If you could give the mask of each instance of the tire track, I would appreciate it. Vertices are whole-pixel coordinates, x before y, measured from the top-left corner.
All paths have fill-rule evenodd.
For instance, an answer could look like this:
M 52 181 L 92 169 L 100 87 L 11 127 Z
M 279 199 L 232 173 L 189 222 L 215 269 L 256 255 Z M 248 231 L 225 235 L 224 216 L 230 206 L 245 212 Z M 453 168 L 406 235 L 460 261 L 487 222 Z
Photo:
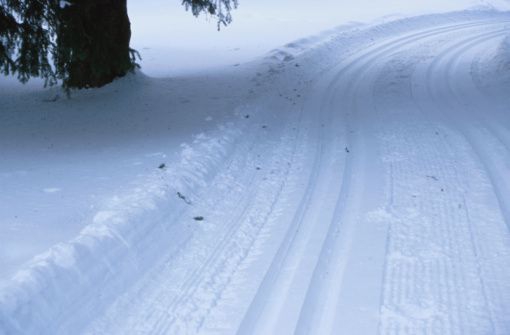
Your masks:
M 459 93 L 460 89 L 456 88 L 451 78 L 456 78 L 469 72 L 459 70 L 459 63 L 463 54 L 479 46 L 482 42 L 486 43 L 499 38 L 506 36 L 510 33 L 510 28 L 506 28 L 500 32 L 496 32 L 493 34 L 482 36 L 478 39 L 457 47 L 455 51 L 452 50 L 452 54 L 446 66 L 450 70 L 445 74 L 447 77 L 448 90 L 455 99 L 456 106 L 463 106 L 464 110 L 470 112 L 470 116 L 475 119 L 490 132 L 482 132 L 482 129 L 479 130 L 463 125 L 464 132 L 468 135 L 467 137 L 487 171 L 497 196 L 504 219 L 510 232 L 510 197 L 510 179 L 508 179 L 508 158 L 510 158 L 510 143 L 497 129 L 488 118 L 486 114 L 477 113 L 481 108 L 479 102 L 483 97 L 478 95 L 474 85 L 471 87 L 470 94 L 465 94 Z M 482 148 L 483 143 L 491 143 L 495 146 L 500 147 L 506 154 L 506 156 L 496 154 L 490 155 L 486 154 L 488 148 Z M 463 77 L 463 85 L 472 81 L 472 77 L 467 78 Z M 490 106 L 490 101 L 486 99 L 484 103 Z M 470 103 L 464 102 L 462 97 L 465 97 Z M 493 141 L 488 137 L 494 137 Z
M 309 293 L 305 302 L 297 328 L 297 333 L 334 333 L 333 325 L 335 306 L 325 303 L 331 300 L 330 296 L 338 296 L 342 282 L 343 270 L 332 271 L 336 268 L 344 268 L 349 256 L 349 245 L 353 239 L 353 227 L 344 227 L 348 225 L 354 225 L 354 218 L 341 220 L 343 212 L 349 209 L 343 208 L 338 213 L 335 219 L 331 224 L 327 239 L 325 243 L 314 274 L 314 281 L 309 288 Z M 392 48 L 385 53 L 380 53 L 371 59 L 375 61 L 360 64 L 360 69 L 354 68 L 351 78 L 346 80 L 350 85 L 346 87 L 337 89 L 341 92 L 347 92 L 339 100 L 352 100 L 352 104 L 345 109 L 352 110 L 355 117 L 372 109 L 374 105 L 366 102 L 366 97 L 370 95 L 367 87 L 362 87 L 375 80 L 369 78 L 378 72 L 370 71 L 372 67 L 383 64 L 385 58 L 397 49 Z M 346 191 L 340 198 L 337 208 L 350 206 L 355 208 L 355 193 L 348 196 Z M 414 40 L 409 44 L 419 43 L 428 38 L 436 38 L 436 34 L 425 34 L 418 38 L 414 35 Z M 356 171 L 364 169 L 363 164 L 358 163 Z M 362 188 L 362 181 L 358 180 L 357 190 Z M 456 29 L 449 29 L 441 33 L 450 33 Z M 359 136 L 365 139 L 369 137 L 365 130 L 365 135 Z M 380 236 L 380 240 L 386 241 L 384 234 Z M 365 172 L 364 182 L 370 174 Z M 335 248 L 337 254 L 333 261 L 331 255 L 335 255 Z M 331 283 L 334 276 L 330 273 L 335 273 L 334 284 Z M 337 328 L 343 326 L 337 321 Z M 360 146 L 355 151 L 363 151 Z M 384 250 L 384 241 L 380 247 Z M 330 283 L 326 285 L 328 276 Z M 356 185 L 356 179 L 352 182 Z M 328 325 L 324 327 L 324 321 Z M 348 186 L 349 180 L 345 181 Z M 400 44 L 399 48 L 405 46 Z M 372 186 L 372 190 L 377 189 Z M 344 204 L 349 201 L 349 205 Z M 376 234 L 373 230 L 371 234 Z
M 473 166 L 469 150 L 459 137 L 448 129 L 441 125 L 440 132 L 445 133 L 443 145 L 436 149 L 444 155 L 442 165 L 452 171 L 445 170 L 441 173 L 433 173 L 438 180 L 452 180 L 453 184 L 445 188 L 452 198 L 449 202 L 458 202 L 461 216 L 456 215 L 457 219 L 444 221 L 436 228 L 444 232 L 438 235 L 438 241 L 444 240 L 448 245 L 439 249 L 445 254 L 440 257 L 436 256 L 437 260 L 446 261 L 445 271 L 440 281 L 449 280 L 445 284 L 448 288 L 432 301 L 440 301 L 444 297 L 449 297 L 442 303 L 449 307 L 443 311 L 444 315 L 430 315 L 423 319 L 435 322 L 430 324 L 420 324 L 422 316 L 404 313 L 409 307 L 398 313 L 398 308 L 404 304 L 406 298 L 417 294 L 406 293 L 397 300 L 396 295 L 402 285 L 397 283 L 410 275 L 414 276 L 416 269 L 407 274 L 394 272 L 398 267 L 406 264 L 415 266 L 429 258 L 424 256 L 411 256 L 407 253 L 396 255 L 390 254 L 389 268 L 386 278 L 387 292 L 384 299 L 386 308 L 384 311 L 387 315 L 381 327 L 385 333 L 395 333 L 403 329 L 428 330 L 430 331 L 442 329 L 440 333 L 503 333 L 495 321 L 495 316 L 501 318 L 502 314 L 491 310 L 488 323 L 479 317 L 496 301 L 494 294 L 489 298 L 486 292 L 486 285 L 487 269 L 494 265 L 486 261 L 487 253 L 481 258 L 476 236 L 498 235 L 494 233 L 500 223 L 490 222 L 490 226 L 482 229 L 472 217 L 474 207 L 489 214 L 494 209 L 475 207 L 473 201 L 475 196 L 467 192 L 466 185 L 478 193 L 487 192 L 487 188 L 479 180 L 464 180 L 470 177 L 464 170 L 459 171 L 456 167 L 456 160 Z M 447 74 L 451 68 L 440 60 L 450 53 L 455 53 L 457 49 L 446 43 L 448 48 L 441 46 L 446 51 L 438 56 L 427 69 L 426 76 L 428 78 L 426 91 L 413 94 L 413 99 L 421 98 L 419 104 L 423 113 L 437 110 L 449 114 L 448 97 L 454 97 L 441 88 L 448 82 L 442 75 Z M 405 224 L 398 221 L 392 225 L 393 237 L 390 241 L 391 250 L 406 250 L 402 247 L 408 242 L 403 241 L 396 245 L 400 235 L 412 240 L 420 238 L 414 231 L 405 230 Z M 460 48 L 470 43 L 474 45 L 492 34 L 498 34 L 493 31 L 458 41 L 454 39 L 454 44 Z M 485 243 L 499 241 L 498 247 L 486 245 L 487 250 L 505 252 L 505 247 L 501 237 L 497 238 L 481 240 Z M 421 246 L 424 242 L 417 241 L 409 244 L 415 248 Z M 451 203 L 446 215 L 450 215 L 456 213 Z M 421 282 L 417 276 L 409 278 L 417 285 Z M 432 97 L 432 104 L 423 104 L 427 99 L 427 95 Z M 506 288 L 496 285 L 496 289 L 504 294 Z M 490 275 L 495 278 L 502 275 L 491 270 Z M 466 171 L 477 171 L 476 167 L 468 168 L 466 165 Z M 415 83 L 423 82 L 424 78 L 419 76 Z M 499 257 L 498 262 L 500 266 L 506 261 Z M 458 288 L 468 288 L 471 290 L 462 292 Z M 448 147 L 452 148 L 449 155 L 445 155 Z M 451 120 L 444 125 L 456 124 Z M 440 320 L 449 319 L 448 324 Z M 437 73 L 435 80 L 430 77 Z M 476 227 L 477 234 L 472 230 Z M 442 311 L 437 306 L 436 311 Z M 443 92 L 442 96 L 436 92 Z M 404 176 L 405 172 L 399 172 Z M 493 221 L 486 218 L 485 221 Z M 436 135 L 440 135 L 436 130 Z
M 159 330 L 164 333 L 172 323 L 176 321 L 177 317 L 168 317 L 180 312 L 175 312 L 182 308 L 185 303 L 189 301 L 201 284 L 210 277 L 211 270 L 224 258 L 219 256 L 225 252 L 227 246 L 232 245 L 232 238 L 241 228 L 239 222 L 244 220 L 253 199 L 248 192 L 242 191 L 260 181 L 263 175 L 256 171 L 254 162 L 250 162 L 256 154 L 250 154 L 248 161 L 245 154 L 252 151 L 258 136 L 248 136 L 251 141 L 247 149 L 241 149 L 233 159 L 234 163 L 229 163 L 229 168 L 220 175 L 215 187 L 220 187 L 239 191 L 226 193 L 227 197 L 217 201 L 208 207 L 214 208 L 220 204 L 225 208 L 226 199 L 230 198 L 229 202 L 236 204 L 237 212 L 229 221 L 228 228 L 212 251 L 208 253 L 206 260 L 199 269 L 190 272 L 189 276 L 179 280 L 184 286 L 170 289 L 162 285 L 162 292 L 167 291 L 170 295 L 175 294 L 170 300 L 164 295 L 157 295 L 138 292 L 138 294 L 127 295 L 113 310 L 109 320 L 98 320 L 95 326 L 91 327 L 94 333 L 105 331 L 101 328 L 117 324 L 114 319 L 126 316 L 127 307 L 142 303 L 132 304 L 131 297 L 139 296 L 143 299 L 149 300 L 147 317 L 154 322 L 152 328 L 148 324 L 136 325 L 141 327 L 138 331 L 143 334 L 147 328 L 152 333 Z M 170 255 L 151 271 L 158 277 L 162 277 L 159 273 L 163 266 L 165 274 L 176 270 L 171 268 L 174 263 L 175 255 Z M 159 283 L 152 281 L 149 273 L 149 277 L 142 278 L 148 289 L 153 291 L 159 288 L 150 287 Z M 237 185 L 237 179 L 247 181 L 247 185 Z M 268 153 L 257 145 L 257 153 Z M 250 177 L 239 177 L 239 173 L 246 174 Z M 135 290 L 144 289 L 143 281 L 141 287 Z M 240 191 L 242 196 L 235 197 Z M 153 296 L 152 302 L 147 296 Z M 118 329 L 125 329 L 124 324 Z M 108 334 L 118 326 L 115 326 Z M 174 273 L 169 276 L 175 277 Z M 157 310 L 164 305 L 163 309 Z M 138 322 L 135 318 L 134 323 Z
M 380 167 L 369 167 L 368 153 L 374 153 L 371 147 L 378 144 L 365 126 L 372 119 L 373 101 L 365 101 L 377 74 L 375 70 L 399 51 L 442 36 L 479 29 L 490 29 L 501 22 L 482 20 L 427 29 L 388 39 L 359 51 L 338 65 L 314 87 L 312 96 L 301 110 L 298 132 L 292 133 L 290 123 L 283 133 L 284 137 L 274 150 L 256 144 L 257 136 L 251 135 L 250 155 L 272 151 L 272 158 L 266 159 L 277 169 L 277 155 L 289 158 L 289 165 L 280 171 L 275 180 L 253 187 L 262 181 L 261 174 L 240 172 L 226 181 L 227 187 L 237 188 L 238 192 L 212 204 L 235 214 L 229 219 L 219 241 L 215 241 L 198 267 L 178 273 L 172 268 L 173 256 L 165 258 L 151 273 L 163 272 L 155 278 L 150 278 L 150 274 L 141 279 L 138 287 L 114 308 L 112 314 L 90 329 L 116 333 L 130 330 L 139 333 L 199 333 L 202 329 L 204 320 L 221 298 L 221 294 L 245 260 L 255 243 L 261 240 L 260 233 L 282 208 L 279 199 L 282 192 L 289 192 L 286 181 L 298 173 L 307 181 L 291 221 L 253 299 L 250 304 L 238 329 L 238 334 L 295 332 L 313 333 L 319 329 L 332 333 L 342 328 L 337 315 L 341 293 L 351 288 L 342 281 L 346 270 L 361 255 L 351 255 L 351 247 L 355 238 L 363 240 L 359 225 L 361 211 L 368 207 L 361 202 L 370 191 L 380 192 L 384 185 L 366 185 L 368 173 Z M 451 271 L 459 271 L 450 259 L 431 267 L 425 264 L 395 267 L 387 262 L 384 278 L 405 278 L 402 288 L 409 291 L 417 273 L 431 281 L 435 278 L 449 288 L 444 292 L 435 292 L 439 299 L 446 299 L 444 304 L 455 305 L 462 301 L 456 288 L 466 282 L 461 277 L 452 278 Z M 445 179 L 457 179 L 450 169 L 438 166 L 435 152 L 424 148 L 431 171 Z M 445 241 L 447 250 L 460 250 L 466 241 L 453 238 L 456 232 L 442 221 L 436 230 L 451 239 Z M 436 328 L 455 333 L 451 325 L 468 324 L 467 317 L 451 314 L 449 319 L 444 318 L 436 319 Z M 144 289 L 151 292 L 143 304 L 150 312 L 141 312 L 137 307 L 128 317 L 123 307 L 135 303 L 129 296 L 137 296 Z M 444 219 L 450 217 L 452 209 L 437 202 L 432 202 Z M 392 173 L 394 179 L 407 174 L 397 163 Z M 240 151 L 232 156 L 229 168 L 234 166 L 245 152 Z M 378 233 L 380 247 L 386 247 L 386 230 Z M 399 328 L 399 323 L 384 328 L 390 333 Z M 297 164 L 302 164 L 308 168 L 299 172 L 292 168 Z M 344 148 L 350 148 L 352 153 L 340 158 Z M 299 153 L 314 151 L 312 159 Z M 177 278 L 180 285 L 167 282 Z M 312 112 L 319 106 L 319 116 Z M 397 290 L 391 296 L 403 294 Z M 204 253 L 205 248 L 194 250 Z M 218 213 L 218 219 L 226 218 Z M 182 257 L 194 258 L 193 254 Z M 471 245 L 474 234 L 471 230 Z M 125 318 L 128 322 L 120 325 Z M 244 164 L 251 165 L 249 159 Z M 392 201 L 387 207 L 393 207 Z
M 495 226 L 481 230 L 476 224 L 479 220 L 472 221 L 471 230 L 471 236 L 478 263 L 478 270 L 484 294 L 491 313 L 494 327 L 493 333 L 504 334 L 510 331 L 510 325 L 502 315 L 510 313 L 510 305 L 500 298 L 507 296 L 510 288 L 505 279 L 505 275 L 500 269 L 502 260 L 496 263 L 492 262 L 484 262 L 490 250 L 495 249 L 494 242 L 500 240 L 496 238 L 482 239 L 478 237 L 486 235 L 488 230 L 494 236 L 508 236 L 510 225 L 510 205 L 508 201 L 510 194 L 507 176 L 508 172 L 505 167 L 508 163 L 509 149 L 499 132 L 494 130 L 485 112 L 491 104 L 489 100 L 485 99 L 484 107 L 479 105 L 476 86 L 472 85 L 470 90 L 462 94 L 456 85 L 472 82 L 472 78 L 465 78 L 466 71 L 461 71 L 460 67 L 462 56 L 469 53 L 469 51 L 508 34 L 509 28 L 487 34 L 454 46 L 450 51 L 445 53 L 440 61 L 444 62 L 447 69 L 443 75 L 444 89 L 453 99 L 449 105 L 452 111 L 462 111 L 467 114 L 458 114 L 454 117 L 458 120 L 467 116 L 471 122 L 464 120 L 456 122 L 457 128 L 464 136 L 483 167 L 492 187 L 503 221 L 506 225 L 506 234 Z M 494 151 L 497 146 L 506 154 L 501 155 L 501 151 Z M 476 211 L 467 215 L 476 215 Z M 488 130 L 482 132 L 482 127 Z M 498 245 L 501 251 L 502 246 Z M 457 78 L 454 82 L 453 78 Z
M 291 237 L 287 236 L 282 247 L 277 255 L 273 264 L 268 273 L 267 279 L 262 284 L 254 301 L 238 332 L 239 334 L 252 333 L 257 333 L 256 326 L 258 324 L 268 325 L 275 321 L 260 320 L 264 308 L 263 305 L 268 302 L 263 297 L 272 296 L 271 291 L 276 291 L 275 286 L 276 279 L 280 274 L 291 245 L 294 241 L 295 235 Z M 419 33 L 411 34 L 403 38 L 399 38 L 392 42 L 374 47 L 375 51 L 371 50 L 362 55 L 354 55 L 351 63 L 347 65 L 342 65 L 343 69 L 337 72 L 334 78 L 328 88 L 326 96 L 331 95 L 332 89 L 338 80 L 340 80 L 352 67 L 356 66 L 360 63 L 359 67 L 367 66 L 361 62 L 366 58 L 370 58 L 372 62 L 383 53 L 390 53 L 396 51 L 410 40 L 415 40 L 419 37 L 423 38 L 432 37 L 439 32 L 446 33 L 460 28 L 450 26 Z M 482 25 L 486 25 L 487 21 L 482 23 L 459 25 L 460 27 L 473 28 Z M 342 200 L 348 198 L 343 193 L 336 197 Z M 337 208 L 345 205 L 338 200 Z M 330 231 L 333 230 L 333 222 L 330 222 Z M 275 318 L 274 312 L 271 312 L 270 318 Z M 324 247 L 324 253 L 328 253 L 327 247 Z M 299 327 L 301 329 L 305 328 L 302 323 Z M 306 194 L 313 194 L 310 190 Z M 303 204 L 299 208 L 306 208 Z M 298 229 L 289 231 L 294 232 L 298 231 Z M 306 324 L 309 321 L 301 321 Z M 338 209 L 333 212 L 340 212 Z M 331 100 L 326 97 L 326 101 Z M 349 177 L 343 180 L 349 180 Z M 300 226 L 302 222 L 298 221 Z M 319 274 L 314 276 L 318 278 Z M 264 331 L 270 331 L 269 328 Z M 318 273 L 323 271 L 317 270 Z M 308 198 L 308 202 L 312 199 Z M 313 305 L 317 305 L 314 301 Z M 304 217 L 301 214 L 300 218 Z M 308 296 L 315 296 L 311 294 Z M 346 170 L 348 172 L 350 168 Z

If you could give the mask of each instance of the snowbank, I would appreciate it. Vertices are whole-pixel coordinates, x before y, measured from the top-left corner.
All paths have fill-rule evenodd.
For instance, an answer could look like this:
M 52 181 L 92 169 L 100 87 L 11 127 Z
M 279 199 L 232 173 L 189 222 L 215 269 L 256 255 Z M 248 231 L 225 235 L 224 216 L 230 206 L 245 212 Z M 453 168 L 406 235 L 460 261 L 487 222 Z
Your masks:
M 323 44 L 329 42 L 332 38 L 340 33 L 353 29 L 353 28 L 362 26 L 362 23 L 353 22 L 347 24 L 341 25 L 333 29 L 326 30 L 321 33 L 298 39 L 292 42 L 288 43 L 281 47 L 271 50 L 265 58 L 267 61 L 288 62 L 293 60 L 300 55 L 308 50 L 318 47 Z
M 123 195 L 113 198 L 109 205 L 96 212 L 92 221 L 71 241 L 59 244 L 37 257 L 14 278 L 0 293 L 0 333 L 12 334 L 21 333 L 41 333 L 56 334 L 80 325 L 100 313 L 104 307 L 128 287 L 151 266 L 164 245 L 165 253 L 176 250 L 183 241 L 193 236 L 193 230 L 186 224 L 173 224 L 177 222 L 186 222 L 178 219 L 188 206 L 192 206 L 198 191 L 207 187 L 208 182 L 222 166 L 243 130 L 238 124 L 229 124 L 218 128 L 214 133 L 197 135 L 192 144 L 183 146 L 178 163 L 167 166 L 138 182 L 138 186 Z M 296 60 L 308 59 L 307 64 L 313 64 L 314 68 L 300 69 L 301 73 L 313 72 L 316 76 L 336 63 L 335 58 L 349 56 L 350 49 L 369 46 L 377 39 L 392 39 L 408 30 L 440 26 L 447 23 L 488 18 L 504 14 L 493 11 L 472 11 L 438 15 L 429 15 L 360 27 L 354 25 L 312 38 L 302 39 L 274 51 L 265 59 L 264 66 L 269 62 L 296 68 Z M 508 40 L 501 48 L 508 51 Z M 341 53 L 331 53 L 333 47 Z
M 510 10 L 509 2 L 505 0 L 398 0 L 386 1 L 358 0 L 355 4 L 347 0 L 322 0 L 320 6 L 311 1 L 299 0 L 289 0 L 271 1 L 266 0 L 248 1 L 240 1 L 240 7 L 233 13 L 234 19 L 233 23 L 218 33 L 215 20 L 203 16 L 197 19 L 183 9 L 180 2 L 152 0 L 141 2 L 132 1 L 128 3 L 133 30 L 133 46 L 141 52 L 143 69 L 152 76 L 164 76 L 194 72 L 207 68 L 231 65 L 248 62 L 288 42 L 304 36 L 313 35 L 341 24 L 355 21 L 370 23 L 384 16 L 386 20 L 398 17 L 457 11 L 469 8 L 485 10 L 491 9 Z
M 55 334 L 62 330 L 70 320 L 64 319 L 75 312 L 73 318 L 79 320 L 88 315 L 96 315 L 101 306 L 97 301 L 108 301 L 129 286 L 133 278 L 138 278 L 157 255 L 161 246 L 167 246 L 165 252 L 179 246 L 174 242 L 186 240 L 183 236 L 193 234 L 187 227 L 174 224 L 175 219 L 180 216 L 184 209 L 192 204 L 196 191 L 205 185 L 218 169 L 241 131 L 231 124 L 219 128 L 214 135 L 198 134 L 191 145 L 182 144 L 181 159 L 177 164 L 163 167 L 151 176 L 139 182 L 139 187 L 133 189 L 131 193 L 112 199 L 110 205 L 96 213 L 91 223 L 73 240 L 56 245 L 46 252 L 34 258 L 29 265 L 17 273 L 8 286 L 0 292 L 0 334 L 35 333 Z

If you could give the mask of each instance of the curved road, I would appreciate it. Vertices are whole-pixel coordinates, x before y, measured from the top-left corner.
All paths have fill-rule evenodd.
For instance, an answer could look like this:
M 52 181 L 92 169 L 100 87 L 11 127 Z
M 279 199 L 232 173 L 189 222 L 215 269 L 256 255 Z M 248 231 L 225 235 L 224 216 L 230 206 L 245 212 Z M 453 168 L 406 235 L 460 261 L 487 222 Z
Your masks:
M 337 64 L 313 76 L 302 78 L 297 91 L 302 95 L 297 104 L 282 105 L 278 96 L 266 95 L 265 108 L 273 112 L 282 107 L 281 129 L 253 130 L 239 143 L 226 170 L 222 171 L 211 187 L 226 195 L 202 209 L 213 225 L 186 245 L 180 256 L 170 255 L 111 305 L 105 313 L 87 328 L 91 334 L 151 333 L 156 334 L 226 333 L 249 334 L 506 334 L 510 332 L 510 168 L 510 116 L 473 81 L 472 67 L 482 54 L 509 33 L 509 18 L 498 16 L 425 25 L 410 22 L 407 30 L 392 32 L 374 42 L 361 43 L 347 55 L 339 56 Z M 285 85 L 285 73 L 280 75 L 281 85 Z
M 509 96 L 496 93 L 479 83 L 485 69 L 482 62 L 510 32 L 510 15 L 490 12 L 411 18 L 377 26 L 357 28 L 342 32 L 323 45 L 271 67 L 270 73 L 255 79 L 266 91 L 245 108 L 252 116 L 242 135 L 210 184 L 197 191 L 195 205 L 176 216 L 176 221 L 200 214 L 207 219 L 193 227 L 183 223 L 183 230 L 168 243 L 179 244 L 167 252 L 163 245 L 159 257 L 141 274 L 134 270 L 127 290 L 118 296 L 88 296 L 48 325 L 47 333 L 132 334 L 510 334 L 510 131 Z M 155 232 L 143 243 L 160 243 Z
M 510 33 L 508 17 L 500 16 L 414 26 L 411 19 L 408 28 L 397 34 L 391 31 L 375 42 L 364 41 L 335 65 L 304 82 L 298 91 L 304 96 L 299 103 L 288 107 L 287 113 L 300 112 L 298 120 L 286 120 L 286 126 L 263 135 L 259 129 L 246 137 L 244 147 L 231 155 L 232 163 L 213 186 L 233 191 L 216 203 L 209 216 L 226 225 L 212 228 L 220 239 L 192 247 L 183 259 L 162 261 L 151 274 L 141 280 L 89 328 L 90 333 L 124 334 L 134 329 L 135 333 L 340 334 L 502 334 L 510 332 L 510 211 L 510 141 L 510 120 L 474 82 L 470 71 L 478 56 Z M 273 112 L 278 109 L 279 99 L 271 96 L 266 108 Z M 246 168 L 250 160 L 264 167 L 270 174 Z M 189 263 L 197 264 L 197 268 L 187 269 Z M 262 134 L 268 141 L 257 141 Z

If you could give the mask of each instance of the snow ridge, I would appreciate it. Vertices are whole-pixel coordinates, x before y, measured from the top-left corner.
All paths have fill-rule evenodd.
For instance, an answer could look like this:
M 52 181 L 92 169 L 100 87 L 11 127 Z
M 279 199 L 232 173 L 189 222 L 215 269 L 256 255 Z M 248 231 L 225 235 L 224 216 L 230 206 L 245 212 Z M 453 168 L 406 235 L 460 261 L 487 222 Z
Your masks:
M 253 86 L 268 90 L 253 111 L 238 110 L 239 124 L 228 124 L 210 135 L 197 135 L 192 145 L 183 145 L 179 163 L 163 167 L 145 179 L 130 194 L 113 199 L 73 241 L 55 246 L 16 276 L 12 284 L 0 293 L 0 333 L 57 333 L 86 330 L 93 334 L 149 333 L 154 334 L 236 333 L 240 334 L 325 333 L 364 329 L 363 333 L 502 333 L 508 333 L 508 248 L 509 181 L 507 177 L 508 129 L 486 124 L 482 129 L 461 120 L 468 115 L 476 126 L 487 122 L 476 114 L 487 97 L 478 97 L 465 61 L 483 43 L 506 35 L 510 14 L 493 11 L 470 11 L 437 15 L 428 15 L 334 32 L 323 39 L 305 39 L 279 49 L 259 67 L 270 65 L 267 77 L 258 71 Z M 211 219 L 198 228 L 186 220 L 195 204 Z
M 166 167 L 140 181 L 138 186 L 129 194 L 112 199 L 108 206 L 95 214 L 90 224 L 73 240 L 56 245 L 46 252 L 36 257 L 23 269 L 16 274 L 9 284 L 0 291 L 0 334 L 36 333 L 56 333 L 61 325 L 65 325 L 72 311 L 84 315 L 97 315 L 97 305 L 87 304 L 97 298 L 107 301 L 119 294 L 120 289 L 130 285 L 133 278 L 145 271 L 151 259 L 157 258 L 159 242 L 171 249 L 179 247 L 172 243 L 173 236 L 188 234 L 185 227 L 170 224 L 192 203 L 194 194 L 213 177 L 241 132 L 233 123 L 219 127 L 215 134 L 198 134 L 191 145 L 183 144 L 180 162 Z

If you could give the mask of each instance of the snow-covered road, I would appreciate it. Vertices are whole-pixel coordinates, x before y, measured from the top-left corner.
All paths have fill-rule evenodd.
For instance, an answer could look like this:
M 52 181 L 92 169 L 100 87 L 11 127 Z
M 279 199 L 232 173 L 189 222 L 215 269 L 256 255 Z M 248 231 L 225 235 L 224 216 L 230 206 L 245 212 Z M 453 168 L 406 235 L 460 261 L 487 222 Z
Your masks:
M 465 12 L 409 18 L 371 26 L 351 26 L 335 31 L 309 49 L 305 40 L 277 51 L 259 66 L 251 85 L 257 92 L 251 100 L 237 109 L 237 119 L 225 127 L 216 142 L 204 139 L 203 149 L 214 158 L 194 164 L 197 174 L 180 176 L 190 183 L 169 213 L 162 209 L 170 196 L 156 186 L 157 198 L 148 205 L 150 216 L 134 210 L 136 220 L 115 220 L 116 212 L 100 212 L 97 224 L 109 222 L 103 239 L 74 242 L 71 254 L 54 252 L 55 266 L 48 260 L 18 276 L 0 295 L 0 333 L 13 334 L 376 334 L 510 334 L 510 81 L 492 85 L 499 71 L 491 67 L 505 37 L 510 35 L 510 14 L 494 12 Z M 97 233 L 100 226 L 88 230 Z

